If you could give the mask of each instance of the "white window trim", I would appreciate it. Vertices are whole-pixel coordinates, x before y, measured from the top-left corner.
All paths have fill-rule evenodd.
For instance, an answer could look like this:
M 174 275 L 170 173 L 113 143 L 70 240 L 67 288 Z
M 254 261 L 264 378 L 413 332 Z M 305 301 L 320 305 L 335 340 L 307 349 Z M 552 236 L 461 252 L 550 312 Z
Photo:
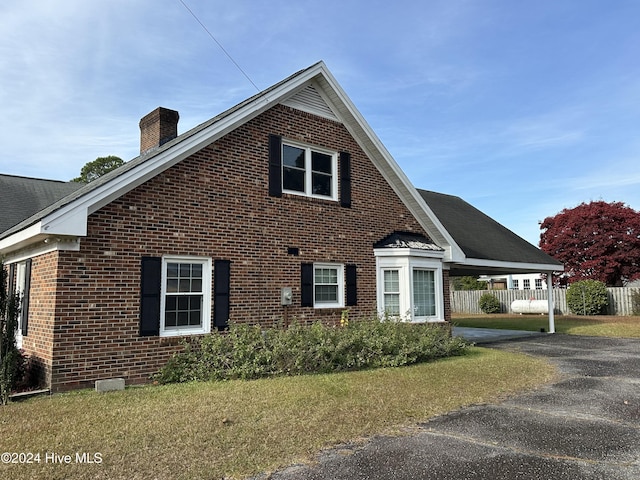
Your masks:
M 17 325 L 15 334 L 16 346 L 19 349 L 23 348 L 22 324 L 23 320 L 22 315 L 22 311 L 24 300 L 26 283 L 26 261 L 16 262 L 16 271 L 15 292 L 19 297 L 19 309 L 17 321 Z
M 176 256 L 166 256 L 162 258 L 162 265 L 160 323 L 160 337 L 167 337 L 184 336 L 210 333 L 211 329 L 211 302 L 212 290 L 211 286 L 212 268 L 212 258 L 204 257 Z M 198 263 L 203 265 L 202 291 L 203 295 L 202 316 L 202 327 L 173 327 L 165 328 L 166 287 L 167 279 L 167 263 Z
M 305 192 L 284 189 L 284 162 L 282 162 L 281 169 L 281 177 L 282 193 L 334 201 L 338 201 L 338 156 L 337 152 L 318 147 L 284 139 L 283 138 L 281 150 L 282 149 L 281 155 L 283 155 L 283 150 L 285 145 L 305 150 Z M 332 161 L 331 196 L 312 194 L 312 183 L 311 152 L 313 151 L 331 156 Z
M 441 258 L 434 258 L 427 255 L 419 254 L 415 251 L 410 249 L 375 249 L 377 269 L 376 267 L 377 285 L 377 302 L 379 315 L 384 316 L 384 281 L 383 270 L 394 269 L 399 270 L 400 290 L 400 317 L 402 321 L 419 323 L 428 322 L 445 322 L 444 311 L 443 280 L 443 268 Z M 413 292 L 413 269 L 430 270 L 434 271 L 436 312 L 433 316 L 418 317 L 414 316 Z
M 345 291 L 344 268 L 344 264 L 328 263 L 313 263 L 313 286 L 314 308 L 319 309 L 340 308 L 344 308 Z M 337 269 L 338 301 L 336 302 L 317 302 L 315 294 L 316 292 L 316 281 L 315 274 L 316 268 L 333 268 Z
M 400 299 L 401 291 L 400 284 L 400 280 L 402 273 L 399 268 L 382 268 L 380 272 L 382 281 L 381 284 L 381 290 L 382 308 L 384 312 L 385 316 L 388 316 L 392 318 L 399 316 L 401 312 L 399 310 L 398 314 L 390 313 L 387 308 L 386 301 L 386 296 L 391 295 L 398 296 L 398 300 Z M 398 291 L 387 291 L 386 289 L 385 272 L 398 272 Z M 400 304 L 399 300 L 398 302 L 399 306 Z

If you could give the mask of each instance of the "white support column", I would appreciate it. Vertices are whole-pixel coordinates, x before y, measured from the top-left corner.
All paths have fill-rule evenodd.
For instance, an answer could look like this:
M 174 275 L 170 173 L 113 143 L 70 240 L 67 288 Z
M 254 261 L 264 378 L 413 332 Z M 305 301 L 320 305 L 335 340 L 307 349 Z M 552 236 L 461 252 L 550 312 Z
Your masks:
M 548 328 L 549 333 L 555 333 L 554 305 L 553 296 L 554 296 L 553 285 L 553 272 L 547 272 L 547 291 L 548 301 L 549 323 L 549 330 Z

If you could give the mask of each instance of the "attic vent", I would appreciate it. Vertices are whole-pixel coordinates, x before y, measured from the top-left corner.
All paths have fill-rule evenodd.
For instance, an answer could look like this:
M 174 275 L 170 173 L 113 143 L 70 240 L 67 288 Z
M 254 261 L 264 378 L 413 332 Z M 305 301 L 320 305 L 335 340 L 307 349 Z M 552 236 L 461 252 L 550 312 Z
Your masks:
M 283 105 L 310 113 L 330 119 L 335 121 L 339 120 L 313 85 L 308 85 L 293 96 L 281 102 Z

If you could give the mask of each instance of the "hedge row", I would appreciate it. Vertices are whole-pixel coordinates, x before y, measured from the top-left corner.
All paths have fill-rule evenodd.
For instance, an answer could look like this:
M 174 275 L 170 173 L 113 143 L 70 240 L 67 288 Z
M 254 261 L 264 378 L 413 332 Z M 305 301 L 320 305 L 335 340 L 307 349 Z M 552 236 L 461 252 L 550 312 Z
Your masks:
M 397 367 L 449 356 L 464 354 L 469 346 L 464 340 L 451 336 L 448 328 L 425 324 L 413 324 L 387 321 L 367 320 L 351 322 L 342 327 L 326 326 L 319 322 L 309 326 L 292 325 L 288 328 L 263 330 L 258 326 L 233 324 L 227 332 L 208 335 L 186 344 L 183 351 L 174 355 L 154 378 L 160 383 L 170 383 L 203 380 L 251 379 L 270 376 L 321 373 L 383 367 Z

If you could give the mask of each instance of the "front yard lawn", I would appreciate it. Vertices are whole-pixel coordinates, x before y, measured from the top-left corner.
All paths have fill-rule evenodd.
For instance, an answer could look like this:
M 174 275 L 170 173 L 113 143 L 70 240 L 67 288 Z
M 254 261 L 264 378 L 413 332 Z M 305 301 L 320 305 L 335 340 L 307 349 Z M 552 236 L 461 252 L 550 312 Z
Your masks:
M 146 479 L 239 478 L 305 460 L 324 447 L 381 433 L 401 433 L 413 424 L 466 405 L 486 402 L 549 382 L 556 371 L 544 360 L 502 351 L 472 348 L 469 354 L 401 368 L 385 368 L 354 372 L 273 378 L 250 381 L 199 382 L 135 388 L 102 394 L 87 390 L 32 399 L 0 407 L 0 435 L 3 452 L 30 453 L 31 457 L 16 457 L 17 461 L 31 459 L 31 464 L 0 463 L 0 477 L 7 479 Z
M 574 316 L 556 315 L 555 320 L 556 332 L 576 335 L 636 338 L 640 337 L 640 317 L 636 316 Z M 452 323 L 457 326 L 464 327 L 487 328 L 538 331 L 542 328 L 548 331 L 548 315 L 521 315 L 507 314 L 485 315 L 455 314 L 452 319 Z

